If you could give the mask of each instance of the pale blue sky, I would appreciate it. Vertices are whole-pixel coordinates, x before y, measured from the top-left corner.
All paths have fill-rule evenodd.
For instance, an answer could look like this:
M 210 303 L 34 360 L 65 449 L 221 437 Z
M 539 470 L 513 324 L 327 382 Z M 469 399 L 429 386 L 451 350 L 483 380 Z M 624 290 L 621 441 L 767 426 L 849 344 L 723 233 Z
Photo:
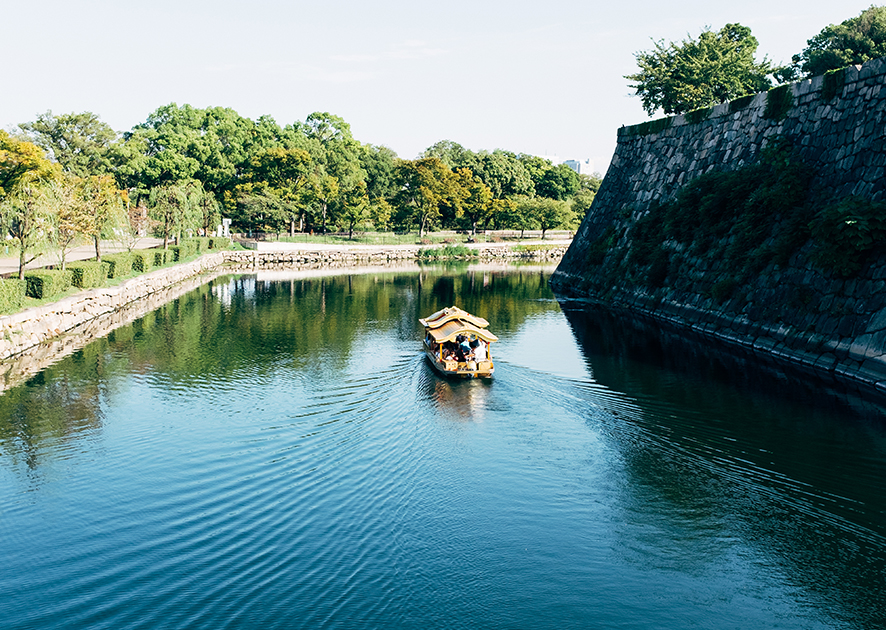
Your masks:
M 126 131 L 164 103 L 230 107 L 251 119 L 267 113 L 283 124 L 304 119 L 313 111 L 329 111 L 348 120 L 358 141 L 390 146 L 403 158 L 412 158 L 438 140 L 451 139 L 473 150 L 503 148 L 511 151 L 592 160 L 597 170 L 604 171 L 615 148 L 616 128 L 648 119 L 622 76 L 636 71 L 634 52 L 651 48 L 653 39 L 677 40 L 697 35 L 706 24 L 717 30 L 730 21 L 749 26 L 759 41 L 758 56 L 785 63 L 825 26 L 857 15 L 871 4 L 871 0 L 772 0 L 653 2 L 647 0 L 514 2 L 453 0 L 433 3 L 386 0 L 362 3 L 348 0 L 309 3 L 274 0 L 167 0 L 143 1 L 13 0 L 4 3 L 0 58 L 5 60 L 0 97 L 0 127 L 9 128 L 49 109 L 56 113 L 93 111 L 118 131 Z

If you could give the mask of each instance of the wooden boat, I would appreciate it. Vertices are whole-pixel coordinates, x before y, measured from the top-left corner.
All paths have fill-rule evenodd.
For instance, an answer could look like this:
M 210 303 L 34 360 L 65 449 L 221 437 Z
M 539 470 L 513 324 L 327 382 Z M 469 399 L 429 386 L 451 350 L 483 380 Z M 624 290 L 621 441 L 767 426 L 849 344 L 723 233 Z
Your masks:
M 423 346 L 425 353 L 432 366 L 442 375 L 464 378 L 492 377 L 494 366 L 489 350 L 490 344 L 498 340 L 496 336 L 487 330 L 488 321 L 453 306 L 441 310 L 419 321 L 425 328 L 425 336 Z

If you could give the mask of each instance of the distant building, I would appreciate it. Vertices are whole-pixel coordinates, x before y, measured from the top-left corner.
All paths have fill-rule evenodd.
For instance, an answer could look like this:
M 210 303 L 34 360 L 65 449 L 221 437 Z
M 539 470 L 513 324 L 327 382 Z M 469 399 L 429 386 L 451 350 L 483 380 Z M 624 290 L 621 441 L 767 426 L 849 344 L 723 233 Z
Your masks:
M 591 175 L 594 173 L 593 162 L 589 159 L 583 161 L 573 160 L 566 160 L 561 162 L 579 174 Z

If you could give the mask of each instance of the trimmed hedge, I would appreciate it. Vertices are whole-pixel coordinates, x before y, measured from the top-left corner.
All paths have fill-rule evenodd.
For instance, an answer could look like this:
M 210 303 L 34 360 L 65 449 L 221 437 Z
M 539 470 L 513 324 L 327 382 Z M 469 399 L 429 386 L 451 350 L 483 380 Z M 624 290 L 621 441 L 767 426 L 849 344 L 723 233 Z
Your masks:
M 156 256 L 154 250 L 149 250 L 145 251 L 136 251 L 132 252 L 132 270 L 142 273 L 149 271 L 154 265 Z
M 25 280 L 21 280 L 17 279 L 0 279 L 0 313 L 11 313 L 19 311 L 23 308 L 26 295 L 26 288 L 27 284 Z
M 157 249 L 153 250 L 154 254 L 154 259 L 153 266 L 157 267 L 161 267 L 165 265 L 172 260 L 172 256 L 170 250 L 164 249 Z
M 118 278 L 130 274 L 133 268 L 133 258 L 131 253 L 127 252 L 121 252 L 111 255 L 105 256 L 101 262 L 107 266 L 107 278 Z
M 68 265 L 68 269 L 72 272 L 72 284 L 77 287 L 84 288 L 89 288 L 102 286 L 107 278 L 106 272 L 107 266 L 101 263 L 94 261 L 82 261 Z
M 26 293 L 28 296 L 39 299 L 50 298 L 62 293 L 72 285 L 72 273 L 69 269 L 64 271 L 58 270 L 39 270 L 27 273 L 25 279 L 27 284 Z
M 210 237 L 208 241 L 209 249 L 227 249 L 231 247 L 232 243 L 232 239 L 228 237 Z
M 190 246 L 193 253 L 201 253 L 209 249 L 209 243 L 210 239 L 207 237 L 197 237 L 189 239 L 183 239 L 181 244 Z

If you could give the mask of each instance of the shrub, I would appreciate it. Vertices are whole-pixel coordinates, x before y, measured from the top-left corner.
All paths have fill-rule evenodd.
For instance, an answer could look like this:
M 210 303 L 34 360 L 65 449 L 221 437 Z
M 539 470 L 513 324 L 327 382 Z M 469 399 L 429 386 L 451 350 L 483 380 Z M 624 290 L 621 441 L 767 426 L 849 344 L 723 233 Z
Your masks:
M 684 114 L 684 120 L 691 124 L 697 124 L 707 119 L 714 109 L 710 107 L 708 108 L 703 108 L 691 111 Z
M 670 128 L 673 122 L 673 117 L 668 117 L 649 121 L 631 126 L 620 128 L 618 134 L 629 136 L 642 136 L 655 134 Z
M 886 204 L 873 202 L 862 197 L 852 196 L 819 211 L 809 226 L 814 242 L 813 260 L 820 266 L 831 270 L 844 277 L 850 276 L 859 270 L 870 252 L 886 238 Z
M 72 274 L 72 284 L 77 287 L 82 288 L 88 288 L 101 286 L 107 278 L 106 273 L 107 266 L 101 263 L 94 261 L 79 261 L 68 266 Z
M 767 92 L 766 105 L 763 116 L 768 119 L 775 120 L 783 120 L 787 115 L 793 104 L 792 84 L 787 84 L 772 88 Z
M 756 95 L 753 94 L 740 97 L 730 101 L 729 106 L 729 112 L 734 113 L 743 109 L 747 107 L 753 100 Z
M 843 68 L 832 70 L 825 73 L 823 77 L 822 88 L 822 99 L 826 102 L 830 101 L 842 92 L 845 85 L 845 73 Z
M 152 249 L 145 251 L 136 251 L 132 252 L 132 270 L 141 273 L 149 271 L 154 265 L 155 253 Z
M 209 249 L 227 249 L 231 247 L 232 242 L 230 238 L 226 237 L 210 237 L 208 240 L 208 245 Z
M 71 270 L 37 270 L 26 274 L 25 280 L 27 284 L 26 292 L 28 296 L 38 299 L 50 298 L 60 294 L 71 286 L 72 274 Z
M 25 301 L 27 284 L 25 280 L 21 280 L 17 279 L 0 279 L 0 313 L 11 313 L 16 312 L 22 309 Z
M 106 256 L 101 261 L 107 265 L 107 278 L 113 279 L 128 275 L 132 272 L 133 266 L 133 258 L 131 253 L 127 252 L 122 252 Z
M 714 284 L 711 289 L 711 295 L 716 302 L 721 303 L 732 297 L 732 296 L 739 285 L 738 279 L 730 277 L 721 280 Z
M 192 253 L 202 253 L 209 249 L 209 237 L 194 237 L 196 238 L 183 239 L 182 244 L 190 247 Z
M 153 266 L 157 267 L 161 267 L 165 265 L 172 260 L 171 254 L 170 250 L 166 249 L 158 249 L 154 251 L 154 261 Z

